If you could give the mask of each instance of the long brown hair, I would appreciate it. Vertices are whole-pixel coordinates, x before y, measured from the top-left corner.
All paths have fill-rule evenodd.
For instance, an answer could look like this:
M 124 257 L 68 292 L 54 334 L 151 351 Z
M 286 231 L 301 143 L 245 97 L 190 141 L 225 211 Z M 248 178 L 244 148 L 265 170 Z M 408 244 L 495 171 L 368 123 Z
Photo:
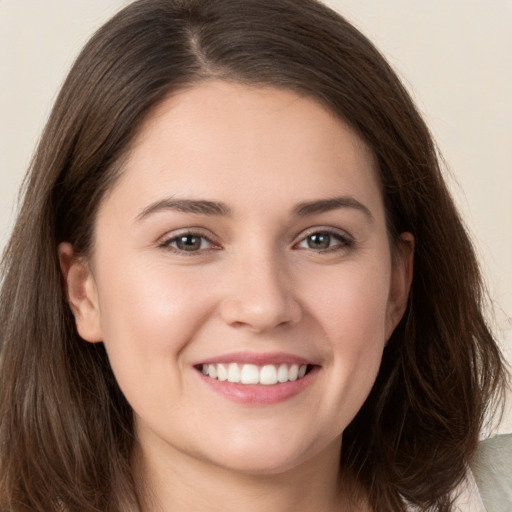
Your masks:
M 366 488 L 375 511 L 403 510 L 404 499 L 424 510 L 450 511 L 450 493 L 463 477 L 475 447 L 485 414 L 500 395 L 505 376 L 502 358 L 482 313 L 484 294 L 474 251 L 445 185 L 431 135 L 399 80 L 373 45 L 342 17 L 315 0 L 138 0 L 123 10 L 95 34 L 78 58 L 59 94 L 27 177 L 17 222 L 2 261 L 3 279 L 0 300 L 0 507 L 4 512 L 35 511 L 125 512 L 139 509 L 129 463 L 134 441 L 132 413 L 117 385 L 102 345 L 86 343 L 78 335 L 64 294 L 57 258 L 58 242 L 71 242 L 76 252 L 86 255 L 91 246 L 95 215 L 104 194 L 113 185 L 131 141 L 148 113 L 170 93 L 210 78 L 289 88 L 316 99 L 349 124 L 373 150 L 378 162 L 391 240 L 407 230 L 416 238 L 415 274 L 407 313 L 389 341 L 373 391 L 344 434 L 341 464 L 354 472 Z

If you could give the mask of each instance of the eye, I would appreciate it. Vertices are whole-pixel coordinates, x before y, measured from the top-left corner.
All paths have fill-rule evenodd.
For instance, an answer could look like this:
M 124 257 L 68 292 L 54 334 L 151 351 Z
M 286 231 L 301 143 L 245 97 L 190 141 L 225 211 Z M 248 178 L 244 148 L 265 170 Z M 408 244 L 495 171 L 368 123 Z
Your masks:
M 349 237 L 343 234 L 326 230 L 323 230 L 310 233 L 297 244 L 296 247 L 302 249 L 308 249 L 321 252 L 346 248 L 350 247 L 353 242 Z
M 191 253 L 211 249 L 216 247 L 212 241 L 202 234 L 186 232 L 172 237 L 165 240 L 160 244 L 160 247 L 168 248 L 176 252 Z

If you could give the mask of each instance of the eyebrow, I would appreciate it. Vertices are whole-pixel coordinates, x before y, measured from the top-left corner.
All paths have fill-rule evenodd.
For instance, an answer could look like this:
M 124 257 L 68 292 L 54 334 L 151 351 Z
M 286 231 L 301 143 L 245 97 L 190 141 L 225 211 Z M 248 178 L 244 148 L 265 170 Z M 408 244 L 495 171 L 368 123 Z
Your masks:
M 348 208 L 357 210 L 363 213 L 369 220 L 373 222 L 374 218 L 369 208 L 354 198 L 349 196 L 345 196 L 341 197 L 338 197 L 311 201 L 299 203 L 294 209 L 294 214 L 301 217 L 328 212 L 337 209 Z
M 139 221 L 155 213 L 170 210 L 201 215 L 230 216 L 232 213 L 231 209 L 225 203 L 205 200 L 164 198 L 151 204 L 142 211 L 135 219 Z M 348 208 L 357 210 L 365 214 L 368 219 L 372 221 L 375 219 L 369 209 L 355 198 L 348 196 L 338 197 L 302 202 L 296 205 L 293 210 L 293 214 L 297 216 L 302 217 L 328 212 L 337 209 Z
M 155 202 L 146 207 L 136 218 L 137 222 L 155 213 L 168 210 L 172 210 L 187 213 L 206 215 L 210 215 L 227 216 L 231 214 L 231 210 L 225 203 L 203 200 L 166 198 Z

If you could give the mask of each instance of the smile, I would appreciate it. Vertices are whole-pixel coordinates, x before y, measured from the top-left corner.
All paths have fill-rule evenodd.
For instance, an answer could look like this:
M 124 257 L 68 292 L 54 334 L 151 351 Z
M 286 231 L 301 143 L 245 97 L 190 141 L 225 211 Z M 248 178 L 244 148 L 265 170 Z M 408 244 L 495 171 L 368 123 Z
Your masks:
M 253 364 L 240 364 L 232 362 L 233 363 L 207 364 L 203 364 L 200 369 L 204 375 L 222 382 L 236 383 L 248 385 L 258 384 L 268 386 L 282 384 L 295 381 L 301 379 L 307 374 L 309 365 L 305 364 L 289 364 L 283 363 L 278 365 L 270 364 L 266 364 L 261 366 Z
M 314 361 L 292 354 L 281 352 L 264 353 L 244 352 L 233 352 L 201 361 L 197 361 L 193 366 L 196 374 L 200 379 L 211 391 L 231 401 L 248 406 L 266 406 L 282 402 L 300 394 L 311 386 L 320 373 L 321 366 Z

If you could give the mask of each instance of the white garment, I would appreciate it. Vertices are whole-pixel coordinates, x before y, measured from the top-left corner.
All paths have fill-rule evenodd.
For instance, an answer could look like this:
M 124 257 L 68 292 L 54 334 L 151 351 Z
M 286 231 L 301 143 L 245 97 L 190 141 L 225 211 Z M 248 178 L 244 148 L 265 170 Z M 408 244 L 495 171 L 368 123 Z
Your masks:
M 512 434 L 505 434 L 481 442 L 473 461 L 472 468 L 468 470 L 465 481 L 455 492 L 455 498 L 454 511 L 461 512 L 512 512 Z
M 454 505 L 453 512 L 494 512 L 486 509 L 483 502 L 471 470 L 468 469 L 465 481 L 458 487 L 454 493 L 455 500 Z M 418 512 L 419 508 L 408 504 L 407 509 L 408 512 Z
M 457 491 L 457 495 L 455 503 L 454 511 L 461 512 L 487 512 L 483 502 L 473 475 L 469 469 L 466 478 L 466 479 Z
M 475 457 L 472 463 L 472 469 L 482 500 L 486 507 L 487 512 L 512 512 L 512 434 L 502 434 L 481 442 Z

